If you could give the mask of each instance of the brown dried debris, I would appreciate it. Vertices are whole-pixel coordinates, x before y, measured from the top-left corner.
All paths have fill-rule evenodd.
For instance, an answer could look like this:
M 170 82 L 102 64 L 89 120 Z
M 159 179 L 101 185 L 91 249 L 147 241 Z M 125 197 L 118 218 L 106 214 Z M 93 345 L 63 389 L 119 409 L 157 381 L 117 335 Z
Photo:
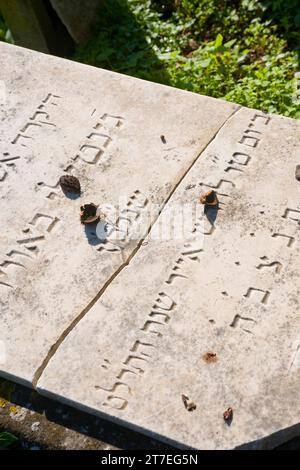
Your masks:
M 206 192 L 205 192 L 200 195 L 200 203 L 209 206 L 215 206 L 219 203 L 216 192 L 214 190 L 210 190 Z
M 95 204 L 91 203 L 90 204 L 86 204 L 80 207 L 80 220 L 82 224 L 87 224 L 95 222 L 99 220 L 99 216 L 97 212 L 97 208 L 98 208 Z
M 231 424 L 231 422 L 233 418 L 233 410 L 230 406 L 223 414 L 224 421 L 228 424 Z
M 194 402 L 190 401 L 189 397 L 185 396 L 187 395 L 182 394 L 182 399 L 185 407 L 190 413 L 190 411 L 194 411 L 196 408 L 196 404 Z
M 300 180 L 300 165 L 297 165 L 296 168 L 295 173 L 295 177 L 299 182 Z
M 217 354 L 212 352 L 206 352 L 202 357 L 205 362 L 208 363 L 216 363 L 218 359 L 217 356 Z

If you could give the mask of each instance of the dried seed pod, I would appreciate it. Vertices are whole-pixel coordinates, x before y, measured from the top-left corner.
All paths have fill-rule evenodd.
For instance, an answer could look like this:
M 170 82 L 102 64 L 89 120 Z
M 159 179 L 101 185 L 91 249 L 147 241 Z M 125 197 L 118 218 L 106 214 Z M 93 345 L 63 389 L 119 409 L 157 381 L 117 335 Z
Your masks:
M 230 424 L 233 418 L 233 410 L 230 406 L 223 414 L 224 421 L 228 424 Z
M 296 168 L 295 173 L 295 177 L 299 182 L 300 180 L 300 165 L 297 165 Z
M 200 203 L 210 206 L 215 206 L 219 203 L 216 192 L 214 190 L 210 190 L 206 192 L 205 192 L 200 195 Z
M 87 224 L 92 223 L 98 220 L 99 219 L 99 215 L 97 212 L 98 206 L 92 203 L 88 204 L 86 204 L 80 207 L 80 220 L 82 224 Z
M 79 193 L 81 192 L 81 188 L 79 180 L 75 177 L 71 175 L 64 175 L 60 177 L 59 182 L 59 183 L 61 187 L 64 192 L 72 192 Z

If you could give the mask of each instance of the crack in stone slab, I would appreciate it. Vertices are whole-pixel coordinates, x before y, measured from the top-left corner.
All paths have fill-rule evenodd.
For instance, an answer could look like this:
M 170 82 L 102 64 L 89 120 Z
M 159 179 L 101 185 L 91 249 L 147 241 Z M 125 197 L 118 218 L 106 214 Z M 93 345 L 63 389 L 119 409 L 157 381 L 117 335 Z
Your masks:
M 227 123 L 243 108 L 239 105 L 228 117 L 214 134 L 207 144 L 184 172 L 168 196 L 163 203 L 160 210 L 157 215 L 149 226 L 143 238 L 138 243 L 136 247 L 128 257 L 104 284 L 97 294 L 63 332 L 49 350 L 49 351 L 45 358 L 34 374 L 32 384 L 33 388 L 36 389 L 38 382 L 51 359 L 55 354 L 62 343 L 77 325 L 91 309 L 100 298 L 109 286 L 125 267 L 129 265 L 130 262 L 137 253 L 142 245 L 145 239 L 149 234 L 159 218 L 162 211 L 167 204 L 178 187 L 189 172 L 201 156 L 217 137 Z
M 290 121 L 243 107 L 203 153 L 174 192 L 146 240 L 145 245 L 111 284 L 99 300 L 60 346 L 48 364 L 37 384 L 37 391 L 42 395 L 71 406 L 166 442 L 170 440 L 179 448 L 210 449 L 265 448 L 280 444 L 289 436 L 295 435 L 294 425 L 300 422 L 300 408 L 293 398 L 297 395 L 299 364 L 295 351 L 298 346 L 300 318 L 297 314 L 297 268 L 300 256 L 299 250 L 287 246 L 287 238 L 273 238 L 274 233 L 297 237 L 297 224 L 291 219 L 282 217 L 286 208 L 297 210 L 295 203 L 298 187 L 293 178 L 300 145 L 299 123 Z M 214 220 L 196 200 L 203 187 L 216 188 L 220 202 L 224 204 Z M 240 144 L 241 138 L 256 120 L 256 128 L 262 131 L 258 146 Z M 256 270 L 257 264 L 280 261 L 283 267 L 279 279 L 270 269 Z M 232 158 L 234 165 L 247 161 L 244 173 L 234 172 L 228 179 L 224 172 Z M 201 358 L 206 351 L 214 351 L 219 357 L 218 365 L 207 365 Z M 191 398 L 197 406 L 197 411 L 188 414 L 182 402 L 182 394 Z M 193 211 L 182 230 L 180 213 L 185 204 L 190 204 Z M 224 420 L 224 413 L 230 407 L 235 411 L 231 427 Z M 196 261 L 184 254 L 198 248 L 199 257 Z M 270 165 L 270 151 L 277 148 L 276 165 Z M 215 222 L 216 229 L 212 236 L 208 234 L 211 219 Z M 236 315 L 241 316 L 235 328 L 230 327 Z M 174 186 L 185 170 L 181 170 L 172 181 Z M 163 220 L 169 231 L 159 229 Z M 167 283 L 174 271 L 178 277 Z M 65 328 L 80 310 L 73 309 L 73 316 Z M 190 157 L 197 158 L 200 149 Z M 160 199 L 160 207 L 167 196 Z M 264 297 L 269 292 L 268 302 Z

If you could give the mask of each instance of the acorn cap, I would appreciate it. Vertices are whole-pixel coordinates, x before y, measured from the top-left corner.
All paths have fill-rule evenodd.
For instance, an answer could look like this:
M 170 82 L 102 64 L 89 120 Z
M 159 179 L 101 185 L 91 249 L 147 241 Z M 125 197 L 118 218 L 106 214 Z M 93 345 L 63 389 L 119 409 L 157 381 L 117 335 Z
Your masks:
M 78 178 L 75 177 L 71 175 L 62 175 L 59 180 L 59 183 L 63 191 L 69 192 L 73 192 L 80 193 L 81 191 L 80 183 L 78 179 Z

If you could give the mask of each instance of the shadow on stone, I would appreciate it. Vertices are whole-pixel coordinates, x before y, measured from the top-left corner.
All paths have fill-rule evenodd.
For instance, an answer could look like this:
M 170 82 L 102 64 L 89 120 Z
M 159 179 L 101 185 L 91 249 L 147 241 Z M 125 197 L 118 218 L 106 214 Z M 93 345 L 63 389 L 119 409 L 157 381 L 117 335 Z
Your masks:
M 207 206 L 207 204 L 204 208 L 204 213 L 207 219 L 213 227 L 214 225 L 218 215 L 218 211 L 220 210 L 219 204 L 216 206 Z
M 10 399 L 10 403 L 21 407 L 29 411 L 24 419 L 18 421 L 8 417 L 2 420 L 2 425 L 27 440 L 36 442 L 44 448 L 64 448 L 66 437 L 66 429 L 80 434 L 77 437 L 73 436 L 74 441 L 77 448 L 98 449 L 107 447 L 107 444 L 114 447 L 126 450 L 139 450 L 143 449 L 154 450 L 172 449 L 172 447 L 150 438 L 103 419 L 76 409 L 40 395 L 35 391 L 24 386 L 12 384 L 11 382 L 5 381 L 13 386 L 14 391 Z M 30 431 L 32 426 L 31 421 L 39 421 L 40 430 L 38 434 Z M 34 436 L 40 435 L 40 438 L 34 441 Z M 30 411 L 38 414 L 32 417 Z M 87 437 L 92 439 L 88 442 Z
M 105 243 L 107 235 L 106 233 L 105 226 L 106 224 L 97 221 L 93 223 L 84 225 L 84 229 L 88 242 L 91 246 L 96 246 Z M 98 236 L 101 235 L 101 238 Z
M 71 200 L 76 200 L 81 197 L 81 193 L 68 191 L 62 188 L 61 187 L 63 194 L 64 192 L 65 197 Z

